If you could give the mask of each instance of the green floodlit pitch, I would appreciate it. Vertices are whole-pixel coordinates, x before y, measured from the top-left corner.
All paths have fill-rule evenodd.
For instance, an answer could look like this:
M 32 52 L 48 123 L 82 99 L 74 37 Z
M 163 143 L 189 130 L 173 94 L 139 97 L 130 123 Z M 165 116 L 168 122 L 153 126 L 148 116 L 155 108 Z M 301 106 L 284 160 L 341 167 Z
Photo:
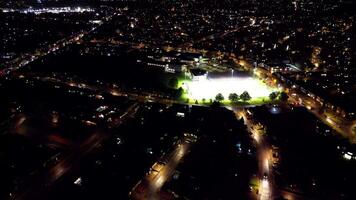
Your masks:
M 214 100 L 217 94 L 221 93 L 227 101 L 229 94 L 234 93 L 239 95 L 245 91 L 249 93 L 252 98 L 251 101 L 254 101 L 264 99 L 268 99 L 271 92 L 278 91 L 278 89 L 274 89 L 268 86 L 261 81 L 255 78 L 251 77 L 226 77 L 224 78 L 218 78 L 202 79 L 193 81 L 189 80 L 182 81 L 180 85 L 185 91 L 183 98 L 188 98 L 191 100 L 196 100 L 200 101 L 203 99 L 207 100 L 211 99 Z

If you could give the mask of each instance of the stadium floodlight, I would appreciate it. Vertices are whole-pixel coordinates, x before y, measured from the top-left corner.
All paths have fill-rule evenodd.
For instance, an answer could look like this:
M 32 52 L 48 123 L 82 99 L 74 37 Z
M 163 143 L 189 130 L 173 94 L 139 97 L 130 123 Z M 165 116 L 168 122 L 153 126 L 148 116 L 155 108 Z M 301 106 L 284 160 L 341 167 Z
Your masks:
M 199 100 L 204 99 L 214 99 L 217 94 L 220 93 L 226 98 L 232 93 L 236 93 L 239 95 L 245 91 L 247 91 L 253 99 L 256 98 L 261 98 L 268 97 L 271 92 L 276 91 L 268 86 L 257 79 L 252 77 L 230 77 L 226 78 L 217 78 L 203 79 L 199 79 L 195 81 L 189 81 L 185 82 L 185 86 L 184 89 L 186 90 L 188 98 L 193 99 Z

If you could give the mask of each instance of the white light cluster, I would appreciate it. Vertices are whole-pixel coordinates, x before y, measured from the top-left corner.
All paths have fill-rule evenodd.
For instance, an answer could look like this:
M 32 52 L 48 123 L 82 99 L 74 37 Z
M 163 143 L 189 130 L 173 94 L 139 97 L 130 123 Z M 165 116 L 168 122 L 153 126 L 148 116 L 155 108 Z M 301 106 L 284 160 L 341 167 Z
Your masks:
M 227 99 L 230 93 L 236 93 L 239 95 L 245 91 L 249 93 L 252 98 L 264 97 L 268 97 L 271 92 L 276 91 L 267 86 L 257 79 L 250 77 L 231 77 L 229 78 L 221 78 L 205 79 L 201 79 L 194 81 L 184 83 L 184 86 L 187 91 L 189 98 L 194 99 L 200 100 L 204 98 L 207 99 L 214 99 L 217 94 L 220 93 Z
M 35 8 L 17 9 L 12 9 L 4 8 L 3 7 L 2 12 L 6 13 L 13 12 L 18 12 L 24 14 L 36 14 L 50 13 L 54 14 L 63 13 L 79 13 L 88 12 L 92 12 L 95 10 L 91 8 L 73 7 L 53 7 L 51 8 Z

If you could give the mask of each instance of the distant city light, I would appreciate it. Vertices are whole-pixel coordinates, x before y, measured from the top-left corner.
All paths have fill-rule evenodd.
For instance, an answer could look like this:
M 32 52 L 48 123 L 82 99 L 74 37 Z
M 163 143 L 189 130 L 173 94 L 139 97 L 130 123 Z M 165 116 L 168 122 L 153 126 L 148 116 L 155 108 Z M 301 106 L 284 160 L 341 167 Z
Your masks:
M 279 114 L 280 112 L 280 108 L 275 106 L 273 106 L 270 110 L 271 113 L 274 114 Z
M 80 185 L 78 186 L 82 185 L 82 178 L 80 177 L 78 178 L 74 181 L 75 186 L 76 185 Z
M 353 155 L 351 152 L 346 152 L 348 153 L 344 153 L 343 157 L 345 158 L 343 159 L 350 160 L 351 160 Z
M 77 13 L 90 12 L 94 12 L 94 9 L 86 7 L 52 7 L 48 8 L 32 8 L 20 9 L 16 9 L 4 8 L 0 10 L 5 13 L 18 12 L 24 14 L 36 14 L 50 13 L 54 14 L 65 13 Z

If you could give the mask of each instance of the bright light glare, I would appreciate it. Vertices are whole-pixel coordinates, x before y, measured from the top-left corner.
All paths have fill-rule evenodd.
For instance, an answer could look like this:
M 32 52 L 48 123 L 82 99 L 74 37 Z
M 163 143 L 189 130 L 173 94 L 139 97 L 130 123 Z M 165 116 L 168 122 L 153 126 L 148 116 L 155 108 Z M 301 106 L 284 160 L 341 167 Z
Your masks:
M 326 120 L 328 123 L 333 124 L 334 124 L 334 123 L 331 118 L 327 117 Z
M 268 172 L 269 168 L 269 160 L 267 159 L 265 159 L 264 163 L 264 167 Z
M 262 180 L 262 188 L 264 189 L 268 189 L 269 185 L 269 184 L 268 180 Z
M 155 186 L 158 188 L 162 187 L 162 185 L 163 185 L 165 181 L 165 177 L 162 175 L 158 175 L 158 178 L 156 179 Z
M 271 192 L 268 180 L 262 180 L 262 182 L 260 186 L 260 200 L 267 200 L 271 199 L 270 196 Z
M 253 139 L 254 137 L 255 141 L 259 143 L 260 142 L 260 138 L 258 133 L 254 132 L 253 135 Z
M 266 85 L 259 80 L 251 77 L 231 77 L 229 78 L 218 78 L 198 80 L 198 81 L 185 82 L 185 88 L 188 94 L 188 98 L 193 99 L 200 100 L 204 98 L 205 100 L 211 99 L 215 99 L 215 96 L 220 92 L 227 101 L 229 94 L 234 93 L 239 95 L 245 91 L 249 93 L 252 98 L 268 97 L 271 92 L 276 91 Z

